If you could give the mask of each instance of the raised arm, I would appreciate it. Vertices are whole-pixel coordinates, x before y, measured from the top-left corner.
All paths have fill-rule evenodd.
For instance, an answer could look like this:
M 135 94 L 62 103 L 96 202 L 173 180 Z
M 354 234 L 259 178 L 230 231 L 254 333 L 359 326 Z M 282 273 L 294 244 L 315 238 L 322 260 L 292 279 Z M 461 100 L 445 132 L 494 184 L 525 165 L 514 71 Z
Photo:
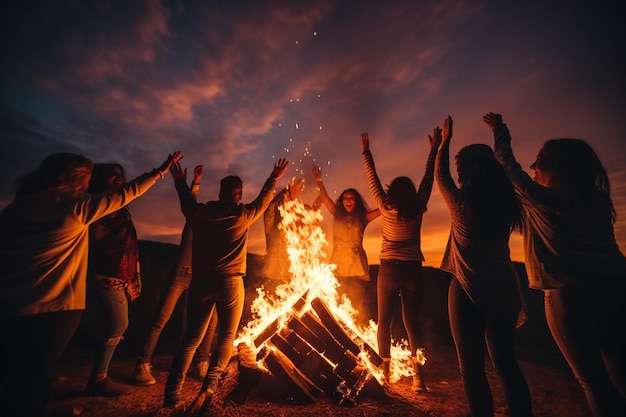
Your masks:
M 322 172 L 320 167 L 315 163 L 312 170 L 313 176 L 316 182 L 319 192 L 319 197 L 324 205 L 325 205 L 331 214 L 331 215 L 335 216 L 336 211 L 336 207 L 334 203 L 330 197 L 329 197 L 324 185 L 322 178 Z
M 194 177 L 191 186 L 191 191 L 195 198 L 197 196 L 199 189 L 200 182 L 202 178 L 203 172 L 203 165 L 199 165 L 194 168 Z
M 369 136 L 367 132 L 361 134 L 362 151 L 363 161 L 366 172 L 369 188 L 372 196 L 378 208 L 382 207 L 387 196 L 377 175 L 374 162 L 373 157 L 369 148 L 370 146 Z
M 511 137 L 507 126 L 503 122 L 502 115 L 491 112 L 483 116 L 483 120 L 493 132 L 494 136 L 494 155 L 499 162 L 504 166 L 509 176 L 515 187 L 521 194 L 525 198 L 536 203 L 541 202 L 549 202 L 552 197 L 546 188 L 533 181 L 529 174 L 524 171 L 521 166 L 514 157 L 511 145 Z
M 283 176 L 286 171 L 289 162 L 285 158 L 280 158 L 279 161 L 274 164 L 272 171 L 265 183 L 256 199 L 252 202 L 245 205 L 246 214 L 249 222 L 252 222 L 266 210 L 273 198 L 273 194 L 277 180 Z
M 433 136 L 428 136 L 430 144 L 430 151 L 427 159 L 425 173 L 417 192 L 418 197 L 425 203 L 429 200 L 434 180 L 434 168 L 437 152 L 442 140 L 441 129 L 437 126 L 433 132 Z
M 187 168 L 182 169 L 180 162 L 176 162 L 171 165 L 170 170 L 180 202 L 182 211 L 187 220 L 188 220 L 197 204 L 196 196 L 187 184 L 186 180 L 187 174 Z
M 440 192 L 446 203 L 449 203 L 453 197 L 454 192 L 458 190 L 454 182 L 450 173 L 449 162 L 449 146 L 452 136 L 452 130 L 453 122 L 451 116 L 448 116 L 445 120 L 441 134 L 442 134 L 441 146 L 437 154 L 435 166 L 435 176 Z

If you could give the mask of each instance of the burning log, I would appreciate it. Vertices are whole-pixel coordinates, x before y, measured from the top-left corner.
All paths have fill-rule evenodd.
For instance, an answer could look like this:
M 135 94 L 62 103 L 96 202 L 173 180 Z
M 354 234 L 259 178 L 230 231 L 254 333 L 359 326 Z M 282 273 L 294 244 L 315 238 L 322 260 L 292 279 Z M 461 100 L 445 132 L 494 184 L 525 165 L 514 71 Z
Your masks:
M 379 388 L 380 386 L 360 357 L 361 347 L 349 337 L 321 300 L 315 299 L 310 303 L 313 309 L 304 311 L 300 318 L 295 314 L 299 309 L 294 308 L 290 317 L 285 320 L 283 316 L 266 327 L 254 341 L 255 345 L 263 347 L 256 356 L 256 360 L 262 361 L 273 375 L 283 381 L 290 380 L 293 388 L 297 389 L 301 401 L 314 401 L 324 392 L 337 405 L 351 407 L 357 404 L 357 399 L 362 389 L 370 382 Z M 378 366 L 383 360 L 371 349 L 364 348 L 374 366 Z M 249 380 L 254 373 L 240 370 L 240 374 Z M 302 307 L 303 297 L 294 306 Z M 244 362 L 250 364 L 249 357 L 247 361 L 240 360 L 240 368 Z M 363 346 L 368 345 L 359 338 L 358 342 Z M 279 330 L 280 322 L 285 322 L 284 327 Z

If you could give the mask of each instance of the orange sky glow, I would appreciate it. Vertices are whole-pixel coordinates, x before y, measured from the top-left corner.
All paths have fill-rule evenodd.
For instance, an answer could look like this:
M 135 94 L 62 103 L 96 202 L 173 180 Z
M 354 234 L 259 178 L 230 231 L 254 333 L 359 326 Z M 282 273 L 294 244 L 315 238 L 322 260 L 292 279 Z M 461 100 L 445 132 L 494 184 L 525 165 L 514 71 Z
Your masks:
M 198 199 L 202 201 L 217 199 L 219 179 L 231 173 L 242 177 L 245 203 L 254 199 L 277 158 L 286 157 L 292 164 L 277 186 L 280 190 L 291 177 L 303 177 L 307 185 L 301 199 L 310 203 L 315 197 L 311 165 L 319 163 L 332 199 L 346 188 L 356 188 L 372 206 L 361 158 L 360 133 L 368 131 L 379 176 L 384 185 L 402 174 L 420 183 L 428 150 L 428 134 L 450 114 L 454 120 L 453 155 L 470 143 L 492 143 L 491 133 L 481 120 L 488 111 L 501 113 L 511 132 L 515 157 L 527 170 L 545 139 L 560 137 L 584 138 L 594 147 L 609 174 L 617 217 L 614 233 L 622 251 L 626 251 L 626 102 L 625 64 L 616 50 L 622 50 L 624 12 L 617 5 L 571 4 L 566 9 L 550 2 L 461 1 L 417 2 L 410 0 L 285 2 L 272 0 L 215 2 L 112 1 L 71 8 L 55 2 L 42 2 L 38 8 L 19 3 L 3 6 L 1 38 L 3 54 L 0 107 L 4 136 L 1 145 L 0 209 L 13 200 L 15 180 L 53 152 L 79 152 L 99 162 L 121 162 L 130 179 L 159 165 L 170 152 L 181 150 L 188 170 L 201 163 L 206 168 Z M 141 239 L 178 244 L 184 221 L 170 177 L 129 205 Z M 439 266 L 450 230 L 448 213 L 435 184 L 422 225 L 422 246 L 427 266 Z M 370 263 L 378 263 L 381 239 L 379 218 L 367 226 L 364 244 Z M 261 219 L 250 229 L 249 252 L 259 254 L 266 252 Z M 520 236 L 512 235 L 510 247 L 513 260 L 524 261 Z M 332 230 L 328 211 L 324 207 L 322 224 L 331 250 Z

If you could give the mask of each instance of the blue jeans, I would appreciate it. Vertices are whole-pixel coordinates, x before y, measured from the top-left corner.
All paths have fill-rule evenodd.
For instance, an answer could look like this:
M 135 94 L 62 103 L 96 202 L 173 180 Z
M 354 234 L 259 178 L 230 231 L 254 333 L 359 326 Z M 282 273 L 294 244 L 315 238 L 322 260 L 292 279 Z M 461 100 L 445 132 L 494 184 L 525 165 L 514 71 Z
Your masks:
M 620 286 L 612 286 L 592 288 L 588 287 L 544 290 L 544 301 L 547 323 L 555 341 L 583 389 L 590 408 L 595 417 L 626 416 L 626 337 L 623 329 L 626 322 L 626 309 L 624 305 L 626 286 L 623 282 Z
M 471 413 L 473 417 L 493 416 L 493 400 L 489 384 L 485 372 L 485 345 L 501 381 L 508 406 L 509 416 L 514 417 L 531 417 L 531 402 L 528 385 L 518 364 L 515 353 L 515 327 L 503 325 L 495 320 L 486 317 L 467 295 L 455 277 L 451 278 L 448 294 L 448 308 L 451 331 L 456 348 L 461 377 Z
M 42 415 L 53 383 L 57 364 L 79 325 L 83 310 L 70 310 L 13 318 L 0 319 L 0 361 L 0 414 L 17 417 L 38 417 Z
M 138 364 L 148 363 L 150 362 L 160 336 L 165 326 L 170 319 L 181 295 L 188 290 L 191 280 L 191 269 L 187 267 L 177 267 L 174 275 L 161 300 L 159 311 L 153 323 L 144 343 L 141 353 L 137 360 Z M 195 357 L 196 361 L 207 361 L 211 353 L 211 345 L 217 326 L 217 314 L 213 314 L 207 331 L 200 345 L 197 350 Z M 182 327 L 184 333 L 187 323 L 187 294 L 185 294 L 184 301 L 185 312 Z
M 92 368 L 92 378 L 98 375 L 107 374 L 111 360 L 116 350 L 119 343 L 123 338 L 124 333 L 128 327 L 129 322 L 128 315 L 128 300 L 124 289 L 107 289 L 92 287 L 95 305 L 89 307 L 97 309 L 99 317 L 104 321 L 104 327 L 101 335 L 101 339 L 96 346 Z
M 227 278 L 212 276 L 210 277 L 194 277 L 190 285 L 188 302 L 189 314 L 189 319 L 182 343 L 173 358 L 165 389 L 165 402 L 175 402 L 179 400 L 187 371 L 190 365 L 195 352 L 207 330 L 214 308 L 219 316 L 219 326 L 216 345 L 209 364 L 209 368 L 202 389 L 206 390 L 215 390 L 221 376 L 232 356 L 234 342 L 243 310 L 245 293 L 243 279 L 240 275 Z
M 377 281 L 378 325 L 377 336 L 379 355 L 384 358 L 391 358 L 391 329 L 394 309 L 399 295 L 401 303 L 403 320 L 408 336 L 412 356 L 416 356 L 416 349 L 424 347 L 419 321 L 423 282 L 421 261 L 396 261 L 383 259 L 380 264 Z

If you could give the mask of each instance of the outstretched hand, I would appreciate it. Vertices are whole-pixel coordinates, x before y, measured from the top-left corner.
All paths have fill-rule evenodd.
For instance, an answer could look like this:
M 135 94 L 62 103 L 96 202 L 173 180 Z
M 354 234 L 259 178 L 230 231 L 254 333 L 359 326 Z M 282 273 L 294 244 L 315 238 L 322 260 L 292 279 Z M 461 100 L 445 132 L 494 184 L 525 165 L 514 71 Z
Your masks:
M 180 151 L 177 151 L 172 154 L 169 154 L 168 157 L 164 163 L 160 166 L 159 170 L 162 175 L 165 175 L 173 164 L 178 163 L 182 160 L 184 156 L 182 155 Z
M 428 135 L 429 140 L 431 148 L 432 149 L 438 149 L 442 141 L 442 131 L 441 129 L 438 125 L 437 127 L 433 129 L 433 135 Z
M 277 179 L 283 176 L 283 175 L 286 171 L 288 165 L 288 161 L 284 158 L 280 158 L 278 162 L 275 163 L 272 172 L 270 176 L 271 176 Z
M 370 147 L 368 132 L 365 132 L 361 134 L 362 150 L 364 152 L 369 150 L 369 145 Z
M 171 165 L 170 170 L 173 180 L 175 181 L 183 179 L 186 180 L 187 174 L 187 168 L 183 169 L 181 166 L 179 162 L 176 162 Z
M 483 120 L 492 130 L 496 130 L 495 129 L 503 124 L 502 116 L 503 115 L 491 112 L 483 116 Z
M 450 115 L 448 115 L 446 119 L 444 121 L 442 133 L 443 138 L 442 139 L 442 145 L 445 146 L 449 146 L 453 133 L 453 123 L 452 119 Z

